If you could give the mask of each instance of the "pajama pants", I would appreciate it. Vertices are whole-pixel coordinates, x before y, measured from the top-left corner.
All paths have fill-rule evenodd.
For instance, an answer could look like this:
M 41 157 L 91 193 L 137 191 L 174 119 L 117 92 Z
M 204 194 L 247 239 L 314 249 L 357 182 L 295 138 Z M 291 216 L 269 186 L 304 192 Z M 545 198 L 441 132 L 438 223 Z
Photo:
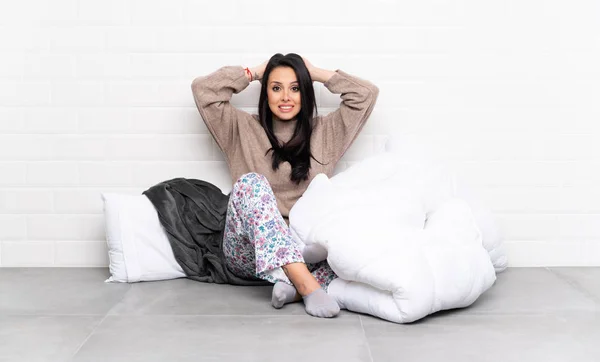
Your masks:
M 241 176 L 234 185 L 229 199 L 224 232 L 223 249 L 228 269 L 239 277 L 249 279 L 262 279 L 274 283 L 281 281 L 293 285 L 280 267 L 284 265 L 299 262 L 304 263 L 301 251 L 292 239 L 290 230 L 278 209 L 275 197 L 268 181 L 265 176 L 255 173 L 249 173 Z M 325 260 L 315 264 L 307 264 L 308 269 L 326 292 L 330 282 L 337 277 Z

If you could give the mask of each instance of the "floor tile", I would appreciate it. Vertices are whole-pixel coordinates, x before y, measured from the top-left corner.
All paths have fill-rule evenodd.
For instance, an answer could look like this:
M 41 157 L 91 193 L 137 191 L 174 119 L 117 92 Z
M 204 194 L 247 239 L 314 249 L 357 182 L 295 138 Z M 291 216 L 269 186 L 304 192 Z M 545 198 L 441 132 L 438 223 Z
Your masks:
M 498 275 L 497 283 L 471 307 L 437 313 L 412 324 L 401 325 L 345 311 L 337 319 L 325 320 L 307 316 L 301 303 L 289 305 L 278 311 L 270 306 L 271 287 L 243 287 L 202 283 L 186 279 L 129 284 L 103 283 L 108 276 L 107 268 L 0 268 L 0 362 L 19 361 L 67 361 L 77 349 L 76 361 L 300 361 L 439 361 L 600 361 L 600 322 L 600 268 L 511 268 Z
M 590 311 L 597 310 L 597 305 L 591 298 L 550 271 L 544 268 L 509 268 L 504 272 L 498 274 L 496 283 L 473 304 L 469 307 L 460 311 L 460 313 L 472 314 L 477 313 L 511 314 L 516 313 L 531 314 L 542 314 L 554 311 L 564 310 L 569 311 Z
M 100 316 L 0 316 L 0 361 L 4 362 L 39 361 L 68 361 L 90 334 L 95 326 L 104 318 Z
M 598 303 L 600 303 L 600 268 L 588 267 L 561 267 L 559 268 L 549 268 L 549 270 L 570 283 L 594 299 Z
M 198 282 L 187 279 L 177 279 L 165 281 L 149 282 L 132 284 L 131 290 L 108 314 L 113 315 L 277 315 L 306 315 L 302 302 L 289 304 L 278 310 L 271 307 L 271 286 L 258 287 L 234 286 Z
M 181 362 L 196 361 L 258 361 L 262 362 L 271 361 L 342 361 L 346 362 L 359 361 L 370 361 L 369 352 L 359 318 L 353 314 L 331 319 L 323 319 L 305 316 L 262 317 L 258 316 L 108 316 L 76 355 L 73 361 L 125 361 L 129 362 L 140 361 L 176 361 Z
M 447 314 L 434 316 L 412 324 L 398 325 L 368 317 L 361 317 L 374 362 L 395 361 L 423 361 L 524 362 L 563 362 L 567 361 L 588 362 L 600 362 L 600 330 L 599 326 L 600 316 L 592 311 L 569 314 L 526 315 L 477 315 L 473 316 Z
M 109 275 L 107 268 L 0 268 L 0 300 L 0 315 L 79 315 L 83 314 L 98 315 L 105 315 L 125 294 L 130 288 L 129 284 L 103 283 Z

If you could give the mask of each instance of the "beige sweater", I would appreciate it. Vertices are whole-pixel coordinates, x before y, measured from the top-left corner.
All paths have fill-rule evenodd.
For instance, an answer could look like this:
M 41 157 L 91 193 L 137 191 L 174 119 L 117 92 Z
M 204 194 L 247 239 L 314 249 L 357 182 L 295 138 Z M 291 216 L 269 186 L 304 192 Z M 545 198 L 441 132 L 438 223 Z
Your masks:
M 335 166 L 359 133 L 373 109 L 379 92 L 378 87 L 370 82 L 348 74 L 338 69 L 324 85 L 332 93 L 341 94 L 342 102 L 338 109 L 324 116 L 317 116 L 311 138 L 311 151 L 314 157 L 325 165 L 322 165 L 312 159 L 308 180 L 302 182 L 298 185 L 290 180 L 291 166 L 287 161 L 280 164 L 277 172 L 272 169 L 271 153 L 265 155 L 271 145 L 257 115 L 253 115 L 233 107 L 229 102 L 233 93 L 239 93 L 250 84 L 241 66 L 225 66 L 208 75 L 195 78 L 192 83 L 192 89 L 196 105 L 207 127 L 226 157 L 233 183 L 246 173 L 255 172 L 264 175 L 269 182 L 276 197 L 278 207 L 287 224 L 290 210 L 317 174 L 323 173 L 331 177 Z M 275 136 L 282 142 L 287 142 L 293 134 L 296 121 L 281 121 L 273 120 Z

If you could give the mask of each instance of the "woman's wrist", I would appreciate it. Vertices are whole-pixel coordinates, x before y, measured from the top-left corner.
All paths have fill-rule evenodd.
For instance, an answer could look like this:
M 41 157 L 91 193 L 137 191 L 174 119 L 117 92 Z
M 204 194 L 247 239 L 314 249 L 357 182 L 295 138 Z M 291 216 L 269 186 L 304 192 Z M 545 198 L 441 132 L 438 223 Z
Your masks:
M 252 79 L 255 80 L 261 80 L 262 78 L 263 72 L 259 69 L 256 67 L 252 68 L 250 68 L 250 70 L 252 74 Z
M 253 81 L 251 73 L 251 69 L 250 69 L 247 67 L 244 68 L 244 73 L 249 82 Z
M 255 69 L 246 67 L 245 69 L 244 67 L 244 71 L 246 78 L 247 76 L 248 81 L 251 82 L 256 79 L 254 75 L 254 70 Z
M 258 71 L 257 68 L 251 68 L 245 67 L 247 68 L 244 68 L 245 75 L 247 78 L 249 82 L 250 82 L 262 79 L 261 78 L 261 76 Z

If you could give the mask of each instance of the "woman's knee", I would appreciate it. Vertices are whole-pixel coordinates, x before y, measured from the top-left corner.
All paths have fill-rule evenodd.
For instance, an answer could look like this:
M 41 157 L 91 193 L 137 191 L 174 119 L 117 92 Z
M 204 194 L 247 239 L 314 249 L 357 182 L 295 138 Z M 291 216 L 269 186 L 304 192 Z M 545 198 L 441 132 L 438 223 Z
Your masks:
M 264 193 L 271 194 L 273 193 L 272 189 L 269 182 L 265 176 L 254 172 L 243 174 L 233 186 L 232 193 L 234 197 L 238 198 L 244 195 L 251 198 L 257 196 L 262 197 Z M 256 190 L 261 190 L 261 191 L 257 193 Z M 255 190 L 254 192 L 249 191 L 251 190 Z
M 248 211 L 252 210 L 257 203 L 265 204 L 275 202 L 275 197 L 272 189 L 266 177 L 263 175 L 253 172 L 242 175 L 233 186 L 231 194 L 230 203 L 234 209 L 238 209 L 241 215 Z
M 249 173 L 243 174 L 236 182 L 234 186 L 234 189 L 236 186 L 243 185 L 247 185 L 251 184 L 253 185 L 259 183 L 266 184 L 268 185 L 269 183 L 267 179 L 264 175 L 255 172 L 251 172 Z

